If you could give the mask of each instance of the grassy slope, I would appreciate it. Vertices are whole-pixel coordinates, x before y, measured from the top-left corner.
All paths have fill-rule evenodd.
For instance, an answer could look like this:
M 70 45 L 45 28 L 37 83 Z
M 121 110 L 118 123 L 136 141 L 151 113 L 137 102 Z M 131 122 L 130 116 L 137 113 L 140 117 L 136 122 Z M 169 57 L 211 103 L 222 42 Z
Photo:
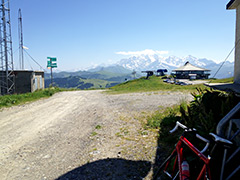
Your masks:
M 165 83 L 164 83 L 162 78 L 161 80 L 161 77 L 152 76 L 148 79 L 142 78 L 130 81 L 128 81 L 110 88 L 110 93 L 125 93 L 138 92 L 153 91 L 157 91 L 161 90 L 166 91 L 193 91 L 198 87 L 206 88 L 207 87 L 201 84 L 199 85 L 194 85 L 182 86 L 173 84 Z
M 20 94 L 16 94 L 10 95 L 0 96 L 0 109 L 4 107 L 10 107 L 16 105 L 23 104 L 29 102 L 35 101 L 41 98 L 49 97 L 58 92 L 63 91 L 66 89 L 54 88 L 46 88 L 48 89 L 41 90 L 31 93 Z
M 233 77 L 230 78 L 220 79 L 211 80 L 211 83 L 233 83 Z

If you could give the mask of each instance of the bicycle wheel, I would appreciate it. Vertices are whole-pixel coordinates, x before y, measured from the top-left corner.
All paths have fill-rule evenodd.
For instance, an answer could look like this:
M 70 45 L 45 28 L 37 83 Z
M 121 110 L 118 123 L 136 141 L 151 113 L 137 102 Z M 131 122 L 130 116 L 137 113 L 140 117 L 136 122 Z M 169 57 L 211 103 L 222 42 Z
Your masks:
M 158 179 L 162 180 L 167 179 L 176 179 L 177 176 L 178 178 L 178 172 L 179 172 L 177 163 L 176 165 L 176 169 L 173 168 L 173 164 L 172 163 L 175 159 L 177 156 L 177 154 L 175 150 L 171 155 L 167 157 L 163 163 L 159 166 L 157 170 L 154 174 L 153 176 L 153 180 L 158 180 Z M 172 170 L 174 170 L 174 175 L 172 175 L 166 171 L 163 170 L 165 169 L 167 164 L 168 164 L 168 168 Z

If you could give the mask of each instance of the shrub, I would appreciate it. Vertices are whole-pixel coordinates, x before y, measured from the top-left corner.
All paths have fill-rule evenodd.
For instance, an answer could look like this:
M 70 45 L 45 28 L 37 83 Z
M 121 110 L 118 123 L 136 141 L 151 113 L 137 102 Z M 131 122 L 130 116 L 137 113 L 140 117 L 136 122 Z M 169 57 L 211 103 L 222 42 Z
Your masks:
M 240 100 L 234 93 L 227 93 L 220 91 L 205 89 L 200 89 L 198 88 L 196 93 L 192 93 L 194 100 L 188 104 L 186 102 L 182 102 L 180 106 L 176 106 L 162 110 L 158 111 L 152 116 L 147 118 L 146 128 L 159 129 L 159 139 L 158 143 L 166 147 L 170 146 L 177 141 L 177 137 L 178 138 L 182 131 L 179 131 L 175 133 L 170 135 L 169 131 L 175 127 L 176 121 L 180 121 L 184 124 L 190 128 L 194 128 L 197 129 L 198 133 L 204 136 L 209 134 L 211 132 L 215 133 L 217 124 Z
M 207 134 L 211 132 L 215 132 L 217 124 L 240 100 L 239 96 L 238 98 L 234 93 L 227 93 L 220 91 L 205 89 L 197 89 L 197 93 L 192 93 L 194 100 L 187 107 L 187 108 L 180 107 L 181 117 L 183 121 L 183 123 L 187 125 L 188 127 L 192 127 L 196 128 L 199 132 L 203 134 Z

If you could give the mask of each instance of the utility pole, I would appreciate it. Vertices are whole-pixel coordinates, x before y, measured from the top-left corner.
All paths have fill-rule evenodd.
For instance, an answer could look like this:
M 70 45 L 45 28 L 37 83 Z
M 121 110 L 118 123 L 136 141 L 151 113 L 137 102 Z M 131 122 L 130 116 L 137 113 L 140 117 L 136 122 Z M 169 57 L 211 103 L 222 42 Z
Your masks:
M 52 70 L 53 68 L 51 66 L 51 86 L 53 86 L 53 74 Z
M 136 79 L 136 71 L 134 69 L 132 73 L 134 79 Z
M 20 8 L 18 14 L 19 20 L 18 18 L 19 22 L 18 20 L 18 25 L 19 41 L 19 65 L 20 69 L 24 70 L 24 62 L 23 47 L 23 37 L 22 22 L 22 17 L 21 10 Z
M 1 0 L 0 15 L 0 34 L 1 40 L 0 38 L 1 54 L 0 52 L 1 58 L 0 57 L 1 61 L 0 73 L 1 71 L 0 78 L 0 91 L 1 95 L 9 94 L 13 94 L 15 89 L 15 81 L 14 74 L 13 70 L 14 70 L 13 64 L 12 45 L 11 29 L 9 1 L 5 0 Z

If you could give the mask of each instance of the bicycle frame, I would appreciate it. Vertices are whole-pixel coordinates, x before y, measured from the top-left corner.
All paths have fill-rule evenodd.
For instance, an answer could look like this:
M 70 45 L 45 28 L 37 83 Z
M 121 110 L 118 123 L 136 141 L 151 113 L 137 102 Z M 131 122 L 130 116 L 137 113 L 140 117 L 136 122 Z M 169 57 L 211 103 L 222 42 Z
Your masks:
M 182 164 L 185 159 L 183 154 L 183 150 L 186 146 L 203 162 L 203 166 L 198 169 L 202 169 L 199 174 L 194 173 L 194 178 L 198 180 L 202 179 L 206 180 L 207 179 L 212 179 L 211 175 L 210 166 L 210 156 L 206 157 L 203 153 L 208 149 L 209 144 L 209 140 L 205 139 L 205 138 L 198 134 L 194 134 L 197 138 L 206 143 L 206 144 L 202 151 L 199 150 L 186 138 L 184 133 L 183 133 L 170 156 L 160 165 L 157 171 L 154 175 L 153 180 L 155 180 L 158 176 L 160 171 L 164 168 L 164 172 L 170 177 L 175 180 L 178 175 L 180 180 L 183 180 L 189 174 L 186 168 L 186 163 Z M 224 168 L 227 163 L 230 168 L 230 163 L 237 155 L 240 151 L 240 147 L 236 148 L 228 158 L 226 158 L 228 148 L 230 148 L 233 144 L 232 140 L 240 133 L 239 129 L 233 134 L 231 138 L 230 137 L 231 130 L 233 125 L 232 124 L 234 120 L 240 120 L 238 119 L 227 119 L 229 121 L 228 134 L 228 139 L 223 138 L 220 136 L 213 133 L 208 134 L 214 138 L 215 143 L 210 153 L 211 155 L 218 144 L 225 146 L 224 149 L 224 156 L 222 162 L 222 167 L 220 173 L 220 179 L 222 179 L 226 176 L 226 180 L 230 179 L 235 176 L 237 176 L 240 169 L 240 165 L 234 166 L 231 171 L 226 173 L 227 175 L 223 176 L 225 168 Z M 172 133 L 174 132 L 180 127 L 186 131 L 184 132 L 196 132 L 196 129 L 192 129 L 188 128 L 184 125 L 177 121 L 175 127 L 169 132 Z M 174 160 L 173 167 L 169 167 L 172 174 L 166 171 L 171 161 Z M 219 133 L 223 125 L 227 123 L 223 122 L 218 123 L 221 125 L 219 129 Z M 233 109 L 234 113 L 230 112 L 231 115 L 237 112 Z M 236 107 L 240 108 L 240 102 Z M 185 171 L 183 175 L 182 165 Z M 176 167 L 180 170 L 176 173 Z M 224 121 L 226 120 L 226 118 L 223 118 Z M 191 178 L 193 178 L 191 174 Z
M 202 153 L 190 142 L 182 135 L 177 143 L 175 148 L 171 154 L 169 159 L 165 162 L 166 164 L 164 170 L 167 173 L 165 174 L 171 175 L 165 170 L 167 169 L 171 159 L 172 159 L 172 157 L 176 156 L 175 159 L 172 171 L 173 171 L 172 175 L 169 177 L 172 177 L 175 170 L 177 164 L 178 164 L 179 172 L 179 179 L 182 180 L 182 170 L 181 165 L 183 161 L 183 143 L 189 147 L 204 163 L 204 164 L 198 176 L 197 180 L 199 180 L 203 178 L 204 180 L 208 178 L 211 179 L 210 169 L 209 166 L 210 162 L 210 158 L 208 158 Z M 177 153 L 176 155 L 174 154 Z

